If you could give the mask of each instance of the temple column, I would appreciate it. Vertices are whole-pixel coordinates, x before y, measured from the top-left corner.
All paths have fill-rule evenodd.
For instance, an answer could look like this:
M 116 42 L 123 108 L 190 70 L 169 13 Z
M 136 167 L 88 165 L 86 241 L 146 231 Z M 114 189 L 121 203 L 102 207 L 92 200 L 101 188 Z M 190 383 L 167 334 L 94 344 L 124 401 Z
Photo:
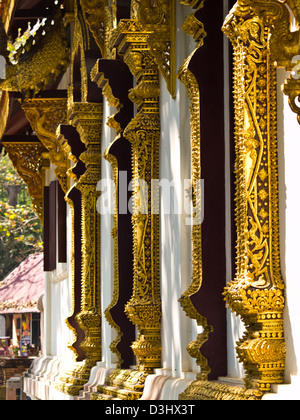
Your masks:
M 258 389 L 263 392 L 270 391 L 272 383 L 283 383 L 285 360 L 285 345 L 283 329 L 284 285 L 281 275 L 279 248 L 278 179 L 276 85 L 276 70 L 272 60 L 270 48 L 270 27 L 251 9 L 252 2 L 239 1 L 226 18 L 223 29 L 233 44 L 234 54 L 235 143 L 236 159 L 236 207 L 237 247 L 236 276 L 226 289 L 224 295 L 228 305 L 243 319 L 246 329 L 244 336 L 237 344 L 237 352 L 246 372 L 246 387 Z
M 132 347 L 137 359 L 138 369 L 146 373 L 153 372 L 153 369 L 160 367 L 161 351 L 160 326 L 161 318 L 160 284 L 159 277 L 159 215 L 155 208 L 154 197 L 150 180 L 158 179 L 159 173 L 159 165 L 158 161 L 160 132 L 159 97 L 159 75 L 157 66 L 147 43 L 149 34 L 136 20 L 120 21 L 116 35 L 115 44 L 132 74 L 136 77 L 137 85 L 130 93 L 129 97 L 137 106 L 138 112 L 125 129 L 124 136 L 131 142 L 134 190 L 133 195 L 133 217 L 134 269 L 133 294 L 131 299 L 126 306 L 126 312 L 129 318 L 138 327 L 138 336 Z
M 75 127 L 80 136 L 81 141 L 85 146 L 86 150 L 82 152 L 79 158 L 84 163 L 86 170 L 75 184 L 75 188 L 81 192 L 81 230 L 82 234 L 81 255 L 81 300 L 80 311 L 75 317 L 79 326 L 84 333 L 84 339 L 80 344 L 80 348 L 84 351 L 85 359 L 81 362 L 75 362 L 73 368 L 67 372 L 67 376 L 61 379 L 61 384 L 57 387 L 62 391 L 71 395 L 77 395 L 89 378 L 91 370 L 102 357 L 101 344 L 101 313 L 100 290 L 100 215 L 97 211 L 96 205 L 99 195 L 96 187 L 100 179 L 101 171 L 101 155 L 100 150 L 101 138 L 103 105 L 99 103 L 77 103 L 69 100 L 68 118 L 73 127 Z

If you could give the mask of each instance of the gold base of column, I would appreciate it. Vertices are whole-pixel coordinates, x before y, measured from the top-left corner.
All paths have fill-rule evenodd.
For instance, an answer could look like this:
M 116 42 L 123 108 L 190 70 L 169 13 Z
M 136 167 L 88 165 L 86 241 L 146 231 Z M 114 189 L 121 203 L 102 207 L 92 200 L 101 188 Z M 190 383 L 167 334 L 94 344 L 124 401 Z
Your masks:
M 97 393 L 93 393 L 91 397 L 92 400 L 110 400 L 114 399 L 127 400 L 137 400 L 142 397 L 145 383 L 145 381 L 148 375 L 144 372 L 132 370 L 126 370 L 116 369 L 108 376 L 103 386 L 97 386 Z
M 185 392 L 179 395 L 179 400 L 243 400 L 261 400 L 263 394 L 259 390 L 251 389 L 247 389 L 243 387 L 235 386 L 222 383 L 218 382 L 202 381 L 195 381 L 187 388 Z
M 88 360 L 84 360 L 83 362 L 78 362 L 74 364 L 73 368 L 66 372 L 66 376 L 60 378 L 60 383 L 56 385 L 56 389 L 68 395 L 73 396 L 77 396 L 84 387 L 84 386 L 89 380 L 91 370 L 96 364 L 96 362 Z

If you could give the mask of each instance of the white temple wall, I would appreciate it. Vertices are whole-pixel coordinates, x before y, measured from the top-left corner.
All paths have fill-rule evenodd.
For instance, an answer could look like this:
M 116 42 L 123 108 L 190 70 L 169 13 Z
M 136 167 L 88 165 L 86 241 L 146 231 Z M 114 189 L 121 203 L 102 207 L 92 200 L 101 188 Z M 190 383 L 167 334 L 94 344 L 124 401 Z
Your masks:
M 72 343 L 73 335 L 71 331 L 67 326 L 65 321 L 70 314 L 72 305 L 72 288 L 71 279 L 72 273 L 70 260 L 72 239 L 71 234 L 71 214 L 69 206 L 67 206 L 67 253 L 68 263 L 62 264 L 58 264 L 56 270 L 45 273 L 44 319 L 44 337 L 45 341 L 44 352 L 46 356 L 71 357 L 71 352 L 67 347 L 70 342 Z M 54 167 L 51 163 L 49 168 L 46 172 L 45 181 L 45 185 L 50 185 L 51 182 L 56 180 Z
M 287 351 L 285 378 L 286 383 L 293 382 L 298 374 L 300 357 L 300 332 L 299 328 L 300 320 L 300 279 L 299 266 L 300 244 L 300 220 L 299 216 L 300 202 L 300 167 L 299 163 L 300 149 L 300 126 L 297 120 L 297 114 L 291 111 L 288 101 L 288 97 L 282 93 L 281 88 L 285 80 L 289 75 L 283 70 L 278 70 L 278 136 L 279 158 L 279 191 L 280 203 L 279 207 L 280 215 L 280 244 L 282 273 L 286 288 L 286 306 L 284 314 L 284 326 Z
M 167 180 L 172 183 L 171 192 L 161 189 L 160 216 L 160 262 L 162 317 L 161 334 L 162 342 L 162 369 L 165 373 L 175 377 L 184 377 L 187 372 L 198 371 L 195 361 L 187 354 L 186 346 L 197 337 L 196 322 L 188 318 L 182 309 L 178 301 L 183 293 L 187 290 L 191 282 L 192 275 L 191 256 L 192 258 L 191 227 L 186 222 L 186 217 L 191 216 L 184 213 L 184 198 L 186 194 L 184 190 L 184 180 L 191 180 L 191 174 L 190 115 L 189 111 L 190 103 L 185 86 L 178 79 L 176 83 L 176 99 L 172 99 L 165 82 L 161 76 L 161 95 L 160 99 L 161 121 L 160 162 L 160 180 Z M 180 29 L 186 15 L 191 10 L 178 4 L 177 13 L 176 70 L 180 67 L 196 47 L 194 40 Z
M 112 236 L 112 231 L 114 223 L 113 218 L 113 214 L 108 213 L 106 214 L 102 214 L 101 217 L 101 298 L 102 324 L 102 353 L 103 361 L 107 367 L 111 367 L 112 364 L 116 362 L 115 356 L 111 351 L 109 347 L 116 337 L 116 332 L 108 323 L 105 317 L 104 312 L 112 302 L 113 290 L 114 268 L 114 242 Z M 106 125 L 108 118 L 116 113 L 116 109 L 109 106 L 105 98 L 103 98 L 103 121 L 101 147 L 101 155 L 103 157 L 108 146 L 115 139 L 116 133 L 115 131 Z M 112 167 L 110 163 L 103 158 L 101 162 L 101 178 L 103 182 L 103 186 L 109 189 L 110 183 L 104 180 L 112 180 Z M 101 202 L 106 206 L 110 207 L 114 211 L 113 192 L 110 188 L 110 191 L 103 190 L 103 194 L 108 198 L 109 202 Z M 103 206 L 101 206 L 102 212 L 103 210 Z
M 235 142 L 231 135 L 232 113 L 230 113 L 232 92 L 231 91 L 229 81 L 231 77 L 230 64 L 230 53 L 229 46 L 230 42 L 227 37 L 223 34 L 224 44 L 224 116 L 225 138 L 225 183 L 226 205 L 226 244 L 225 248 L 226 256 L 226 283 L 233 281 L 235 275 L 232 262 L 232 249 L 237 245 L 232 242 L 232 223 L 235 223 L 232 219 L 231 178 L 231 142 Z M 229 309 L 227 311 L 227 343 L 228 377 L 235 378 L 240 378 L 244 377 L 244 373 L 242 365 L 238 360 L 235 348 L 238 340 L 243 336 L 244 326 L 240 318 Z M 228 0 L 223 0 L 223 9 L 224 21 L 229 11 Z

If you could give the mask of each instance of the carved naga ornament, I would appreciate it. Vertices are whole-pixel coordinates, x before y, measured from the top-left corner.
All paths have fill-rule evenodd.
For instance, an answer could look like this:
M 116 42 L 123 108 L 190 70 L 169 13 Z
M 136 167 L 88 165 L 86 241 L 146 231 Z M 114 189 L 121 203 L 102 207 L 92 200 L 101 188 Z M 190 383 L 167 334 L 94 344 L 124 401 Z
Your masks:
M 255 1 L 238 1 L 224 22 L 223 30 L 232 42 L 234 49 L 234 89 L 235 113 L 236 186 L 235 211 L 236 216 L 237 242 L 236 277 L 225 290 L 225 300 L 232 310 L 242 317 L 246 327 L 246 331 L 243 337 L 237 344 L 238 358 L 243 362 L 246 373 L 246 385 L 250 388 L 256 388 L 264 392 L 269 392 L 273 383 L 282 383 L 285 364 L 285 343 L 283 333 L 284 285 L 281 275 L 279 249 L 278 183 L 277 138 L 276 126 L 277 120 L 276 97 L 276 72 L 271 54 L 270 23 L 255 13 Z M 276 3 L 266 1 L 265 5 L 274 4 L 274 8 L 268 9 L 272 15 L 279 10 Z

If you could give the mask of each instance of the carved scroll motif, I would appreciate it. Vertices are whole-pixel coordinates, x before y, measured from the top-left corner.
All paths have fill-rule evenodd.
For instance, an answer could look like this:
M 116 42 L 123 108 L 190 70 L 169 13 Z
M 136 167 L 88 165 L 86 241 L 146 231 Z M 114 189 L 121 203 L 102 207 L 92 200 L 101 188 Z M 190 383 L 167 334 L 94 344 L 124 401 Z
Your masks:
M 116 11 L 114 6 L 110 8 L 105 0 L 80 0 L 80 2 L 82 9 L 85 14 L 86 20 L 93 35 L 99 47 L 101 54 L 103 58 L 114 58 L 114 54 L 115 55 L 110 47 L 110 39 L 112 35 L 113 23 L 116 17 L 115 14 Z
M 276 98 L 276 73 L 270 53 L 270 30 L 259 17 L 254 14 L 251 8 L 241 1 L 237 3 L 226 19 L 223 29 L 230 39 L 234 48 L 234 79 L 235 125 L 236 175 L 236 210 L 237 246 L 236 277 L 225 290 L 225 299 L 232 310 L 241 316 L 246 326 L 246 332 L 243 338 L 238 342 L 237 351 L 240 360 L 245 366 L 247 387 L 257 388 L 262 391 L 270 391 L 272 383 L 282 383 L 285 361 L 285 344 L 283 334 L 284 285 L 281 275 L 279 252 L 278 183 L 277 140 L 276 123 L 277 119 Z
M 7 91 L 20 92 L 27 98 L 31 97 L 41 91 L 45 90 L 50 84 L 55 82 L 61 74 L 63 74 L 69 64 L 69 50 L 67 45 L 66 34 L 63 22 L 62 16 L 52 17 L 55 21 L 55 26 L 51 24 L 51 19 L 48 20 L 45 27 L 41 27 L 34 40 L 35 46 L 29 44 L 33 42 L 33 38 L 28 41 L 28 45 L 25 46 L 26 54 L 20 57 L 19 62 L 15 65 L 10 64 L 6 66 L 6 79 L 0 82 L 1 90 Z M 35 51 L 38 44 L 40 50 Z M 43 36 L 45 31 L 47 31 L 47 36 Z

